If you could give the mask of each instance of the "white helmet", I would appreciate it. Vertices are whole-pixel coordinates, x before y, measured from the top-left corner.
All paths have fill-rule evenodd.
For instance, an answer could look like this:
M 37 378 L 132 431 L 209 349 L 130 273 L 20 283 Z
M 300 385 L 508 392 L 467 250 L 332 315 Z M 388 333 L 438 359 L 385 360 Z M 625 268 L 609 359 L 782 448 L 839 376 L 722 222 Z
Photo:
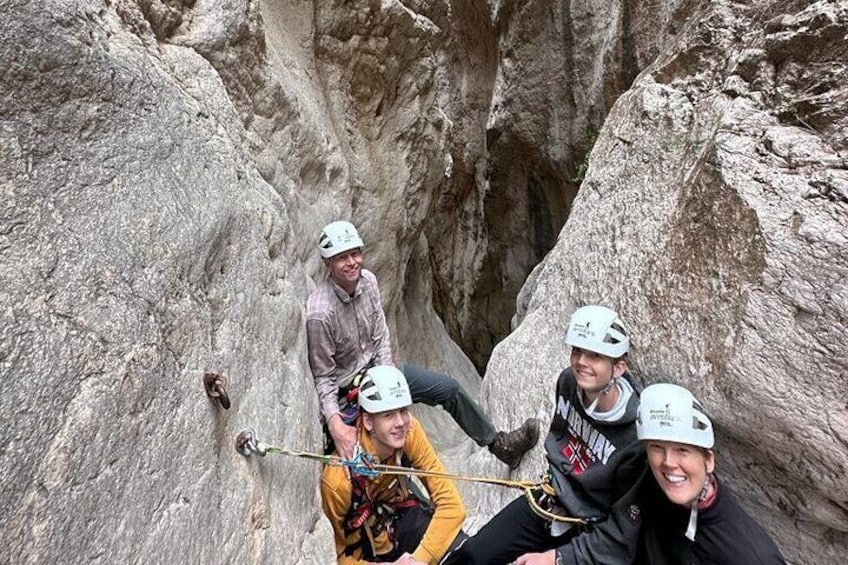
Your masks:
M 368 369 L 359 386 L 358 399 L 360 407 L 368 413 L 378 413 L 403 408 L 412 405 L 411 393 L 404 374 L 394 366 L 388 365 L 383 365 Z
M 360 248 L 364 246 L 363 242 L 353 224 L 347 221 L 335 221 L 325 226 L 319 238 L 319 249 L 322 257 L 326 259 L 355 248 Z
M 629 351 L 629 342 L 628 331 L 616 312 L 603 306 L 590 305 L 582 307 L 575 311 L 571 318 L 566 334 L 566 343 L 571 346 L 576 347 L 604 355 L 613 359 L 621 357 Z
M 714 434 L 711 422 L 698 402 L 688 390 L 680 386 L 666 383 L 649 385 L 641 394 L 641 400 L 637 415 L 637 436 L 639 440 L 655 440 L 675 442 L 710 449 L 714 446 Z

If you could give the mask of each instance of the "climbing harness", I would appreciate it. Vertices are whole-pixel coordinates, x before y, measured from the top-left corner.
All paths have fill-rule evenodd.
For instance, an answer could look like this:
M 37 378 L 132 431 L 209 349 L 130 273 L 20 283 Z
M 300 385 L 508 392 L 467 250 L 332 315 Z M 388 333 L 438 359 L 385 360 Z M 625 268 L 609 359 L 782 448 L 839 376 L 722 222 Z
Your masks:
M 364 376 L 366 369 L 363 369 L 354 375 L 353 379 L 348 387 L 340 388 L 339 393 L 340 415 L 343 422 L 347 425 L 352 425 L 357 419 L 360 413 L 358 397 L 360 382 Z
M 381 474 L 422 477 L 428 477 L 495 485 L 522 490 L 532 510 L 542 518 L 553 521 L 582 525 L 593 525 L 604 517 L 594 516 L 580 518 L 561 515 L 543 507 L 537 499 L 536 494 L 541 499 L 548 498 L 552 500 L 557 496 L 547 476 L 538 482 L 525 480 L 519 481 L 485 477 L 475 477 L 458 475 L 436 471 L 417 469 L 400 465 L 379 464 L 372 455 L 359 451 L 350 459 L 345 459 L 335 455 L 321 455 L 309 452 L 286 449 L 270 445 L 257 439 L 253 430 L 244 430 L 236 437 L 236 450 L 245 457 L 253 455 L 265 456 L 269 454 L 286 455 L 320 462 L 326 465 L 344 467 L 348 468 L 352 475 L 359 475 L 373 478 Z
M 433 513 L 428 498 L 415 491 L 410 477 L 385 475 L 383 480 L 351 471 L 350 481 L 351 485 L 350 503 L 342 524 L 345 537 L 345 555 L 355 555 L 361 551 L 361 558 L 370 561 L 396 560 L 404 551 L 411 551 L 415 548 L 404 547 L 410 536 L 401 535 L 401 531 L 409 533 L 411 528 L 419 533 L 412 539 L 421 539 Z M 409 466 L 409 461 L 405 454 L 395 453 L 395 461 L 404 466 Z M 364 460 L 369 464 L 374 461 L 370 456 Z

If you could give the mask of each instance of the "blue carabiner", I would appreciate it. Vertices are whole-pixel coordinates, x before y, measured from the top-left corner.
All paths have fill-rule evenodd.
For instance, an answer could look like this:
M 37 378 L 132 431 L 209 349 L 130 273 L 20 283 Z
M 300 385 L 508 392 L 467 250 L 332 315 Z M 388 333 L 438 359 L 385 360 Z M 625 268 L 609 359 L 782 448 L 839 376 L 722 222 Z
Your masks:
M 352 459 L 344 461 L 344 465 L 349 467 L 352 475 L 359 476 L 363 476 L 369 478 L 375 478 L 380 474 L 374 467 L 376 461 L 373 455 L 359 449 L 356 452 Z

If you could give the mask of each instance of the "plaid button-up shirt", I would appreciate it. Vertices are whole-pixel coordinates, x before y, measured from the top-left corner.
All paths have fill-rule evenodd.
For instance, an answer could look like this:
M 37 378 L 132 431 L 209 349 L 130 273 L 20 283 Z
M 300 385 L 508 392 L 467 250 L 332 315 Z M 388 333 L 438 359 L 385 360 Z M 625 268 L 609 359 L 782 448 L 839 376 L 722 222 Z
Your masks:
M 351 297 L 328 277 L 307 299 L 307 333 L 309 362 L 321 404 L 321 411 L 326 421 L 339 410 L 339 388 L 349 386 L 355 375 L 370 364 L 377 365 L 392 364 L 390 336 L 382 306 L 381 296 L 375 275 L 362 268 L 360 279 Z

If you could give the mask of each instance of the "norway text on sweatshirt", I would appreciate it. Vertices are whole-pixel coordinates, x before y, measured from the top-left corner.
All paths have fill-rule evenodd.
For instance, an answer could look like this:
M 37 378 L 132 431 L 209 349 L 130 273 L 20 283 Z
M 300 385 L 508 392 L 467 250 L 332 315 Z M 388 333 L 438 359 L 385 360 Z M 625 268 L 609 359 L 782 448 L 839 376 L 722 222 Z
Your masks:
M 568 400 L 560 397 L 558 401 L 558 412 L 566 422 L 572 435 L 580 438 L 585 446 L 594 455 L 593 460 L 600 460 L 605 466 L 616 448 L 610 441 L 587 421 L 583 417 L 572 405 Z M 577 446 L 572 446 L 570 458 L 574 457 L 582 459 L 574 448 Z M 583 461 L 581 465 L 577 465 L 574 467 L 584 467 L 587 462 Z

